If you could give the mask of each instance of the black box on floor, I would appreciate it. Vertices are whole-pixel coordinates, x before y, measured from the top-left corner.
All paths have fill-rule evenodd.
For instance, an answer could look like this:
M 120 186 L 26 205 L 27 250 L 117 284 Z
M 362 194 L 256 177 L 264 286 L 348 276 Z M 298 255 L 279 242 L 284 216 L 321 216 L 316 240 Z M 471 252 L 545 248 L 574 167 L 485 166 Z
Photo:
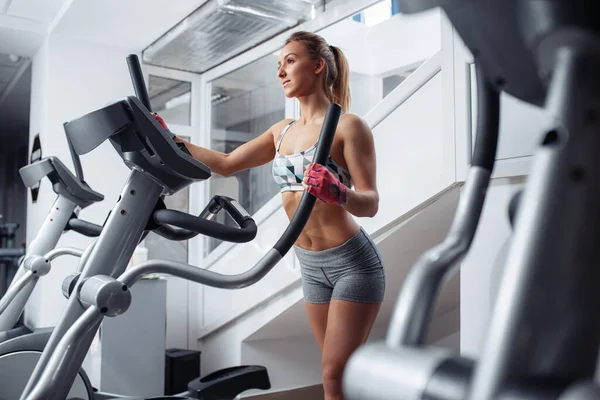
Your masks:
M 165 388 L 164 395 L 170 395 L 177 394 L 186 391 L 189 382 L 199 377 L 200 373 L 200 352 L 196 351 L 179 349 L 166 349 L 165 372 Z

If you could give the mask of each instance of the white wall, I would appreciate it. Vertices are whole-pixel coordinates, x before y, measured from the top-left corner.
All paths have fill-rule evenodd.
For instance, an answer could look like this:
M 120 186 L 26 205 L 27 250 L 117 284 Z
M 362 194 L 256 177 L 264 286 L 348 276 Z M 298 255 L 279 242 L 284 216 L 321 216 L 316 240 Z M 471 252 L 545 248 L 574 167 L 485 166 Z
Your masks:
M 370 74 L 375 75 L 389 75 L 399 68 L 423 61 L 435 54 L 442 47 L 441 42 L 442 38 L 441 29 L 441 14 L 438 8 L 426 12 L 415 14 L 396 14 L 391 18 L 371 28 L 368 37 L 367 55 L 370 60 Z
M 424 61 L 441 49 L 441 16 L 439 10 L 435 9 L 424 13 L 411 15 L 397 14 L 378 24 L 370 27 L 349 19 L 345 19 L 317 32 L 325 38 L 328 43 L 341 48 L 345 53 L 352 71 L 368 75 L 380 77 L 386 76 L 415 63 Z
M 352 101 L 350 112 L 364 117 L 383 97 L 383 78 L 411 68 L 429 58 L 441 49 L 441 20 L 439 11 L 433 10 L 422 14 L 410 15 L 398 14 L 374 26 L 369 26 L 347 18 L 317 32 L 325 38 L 328 43 L 340 47 L 346 56 L 352 73 L 350 79 Z
M 271 384 L 271 390 L 252 390 L 244 393 L 241 397 L 245 397 L 320 384 L 322 380 L 321 362 L 322 354 L 313 336 L 298 336 L 278 339 L 255 340 L 246 342 L 242 345 L 242 364 L 262 365 L 267 368 Z
M 373 218 L 360 218 L 360 222 L 368 232 L 375 232 L 419 205 L 453 183 L 448 177 L 449 155 L 455 150 L 445 144 L 442 120 L 443 107 L 442 92 L 442 74 L 438 73 L 411 96 L 399 107 L 373 129 L 377 159 L 377 182 L 380 198 L 378 214 Z
M 128 54 L 117 48 L 108 47 L 52 34 L 33 59 L 30 137 L 30 148 L 35 134 L 39 133 L 44 157 L 52 155 L 60 158 L 67 167 L 74 171 L 62 123 L 78 117 L 119 98 L 133 93 L 125 59 Z M 116 201 L 129 172 L 108 141 L 92 152 L 81 157 L 85 178 L 91 187 L 105 196 L 105 200 L 81 211 L 80 218 L 99 224 L 103 223 Z M 53 262 L 52 271 L 39 282 L 26 309 L 26 322 L 36 327 L 54 326 L 66 303 L 60 288 L 64 277 L 76 268 L 77 260 L 72 257 L 62 257 Z M 28 195 L 27 244 L 31 243 L 56 196 L 46 178 L 41 184 L 37 203 L 33 204 Z M 58 243 L 59 247 L 70 246 L 84 248 L 91 240 L 70 232 L 65 234 Z

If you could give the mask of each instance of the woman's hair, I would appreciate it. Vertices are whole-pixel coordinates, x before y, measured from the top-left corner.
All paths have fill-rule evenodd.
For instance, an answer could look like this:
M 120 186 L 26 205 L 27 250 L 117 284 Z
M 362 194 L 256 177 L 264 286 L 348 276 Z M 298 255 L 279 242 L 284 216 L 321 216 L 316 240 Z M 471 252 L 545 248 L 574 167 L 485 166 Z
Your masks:
M 292 34 L 285 42 L 286 45 L 291 42 L 298 42 L 303 44 L 307 50 L 311 58 L 315 60 L 322 59 L 326 62 L 326 76 L 324 82 L 324 86 L 325 92 L 330 101 L 339 104 L 344 112 L 347 112 L 350 106 L 351 99 L 349 83 L 349 70 L 348 61 L 340 48 L 328 45 L 324 38 L 314 33 L 305 31 L 299 31 Z

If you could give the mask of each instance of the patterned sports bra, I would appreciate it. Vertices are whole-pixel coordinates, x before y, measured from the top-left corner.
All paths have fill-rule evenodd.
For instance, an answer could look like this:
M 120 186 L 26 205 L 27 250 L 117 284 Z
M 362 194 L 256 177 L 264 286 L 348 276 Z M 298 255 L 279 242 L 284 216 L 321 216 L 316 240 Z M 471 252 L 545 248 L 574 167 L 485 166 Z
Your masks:
M 302 183 L 306 167 L 313 162 L 318 142 L 306 150 L 290 155 L 283 155 L 278 152 L 283 138 L 287 131 L 296 121 L 294 120 L 287 125 L 280 134 L 276 146 L 276 154 L 273 163 L 273 176 L 275 181 L 281 188 L 281 192 L 292 191 L 300 191 L 304 190 Z M 343 184 L 348 188 L 352 188 L 352 182 L 350 174 L 348 170 L 340 165 L 329 155 L 328 156 L 325 165 L 332 174 Z

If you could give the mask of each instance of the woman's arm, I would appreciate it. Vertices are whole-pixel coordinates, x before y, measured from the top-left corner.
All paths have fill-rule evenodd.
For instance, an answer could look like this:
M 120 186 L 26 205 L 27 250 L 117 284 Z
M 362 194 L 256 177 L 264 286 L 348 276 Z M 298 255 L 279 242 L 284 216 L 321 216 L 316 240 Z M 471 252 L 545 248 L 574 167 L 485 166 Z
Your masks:
M 374 217 L 378 211 L 379 203 L 379 196 L 376 181 L 376 158 L 373 134 L 368 126 L 362 119 L 355 115 L 347 114 L 343 116 L 343 122 L 340 127 L 343 135 L 343 155 L 352 179 L 354 186 L 353 190 L 347 190 L 347 195 L 346 204 L 341 205 L 350 213 L 358 217 Z
M 224 153 L 214 150 L 196 145 L 177 137 L 174 140 L 184 143 L 193 157 L 208 166 L 211 170 L 220 175 L 227 176 L 240 171 L 265 164 L 274 158 L 275 154 L 275 143 L 274 138 L 289 120 L 285 120 L 275 124 L 262 134 L 256 138 L 240 146 L 230 153 Z

